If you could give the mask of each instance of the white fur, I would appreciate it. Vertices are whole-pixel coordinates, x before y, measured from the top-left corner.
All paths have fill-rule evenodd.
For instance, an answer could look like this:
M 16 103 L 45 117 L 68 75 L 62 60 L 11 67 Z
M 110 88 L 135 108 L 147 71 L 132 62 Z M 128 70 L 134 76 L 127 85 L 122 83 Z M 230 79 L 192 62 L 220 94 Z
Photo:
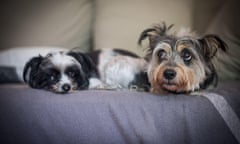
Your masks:
M 68 77 L 65 73 L 66 68 L 71 65 L 77 65 L 81 71 L 81 65 L 74 57 L 67 55 L 66 56 L 66 52 L 62 52 L 62 51 L 60 52 L 54 52 L 50 53 L 45 57 L 48 57 L 48 61 L 49 59 L 54 66 L 54 67 L 58 68 L 59 71 L 60 69 L 61 77 L 59 81 L 56 86 L 56 90 L 59 92 L 61 92 L 63 91 L 62 86 L 65 84 L 69 84 L 67 85 L 71 86 L 71 89 L 76 85 L 72 83 L 71 78 Z
M 100 79 L 96 78 L 90 78 L 89 81 L 89 89 L 95 89 L 104 88 L 104 85 Z
M 73 86 L 70 79 L 69 78 L 66 74 L 61 73 L 61 78 L 59 82 L 58 83 L 57 90 L 58 92 L 62 92 L 63 91 L 62 86 L 65 84 L 69 84 L 67 85 L 71 86 L 71 90 Z
M 137 58 L 135 58 L 127 56 L 119 55 L 113 51 L 111 50 L 104 50 L 100 55 L 99 59 L 99 63 L 98 67 L 100 74 L 100 79 L 106 84 L 108 88 L 121 89 L 127 89 L 129 85 L 130 82 L 134 80 L 135 74 L 141 71 L 144 71 L 146 67 L 147 64 L 145 60 Z
M 55 66 L 59 68 L 63 71 L 66 67 L 67 66 L 75 64 L 76 65 L 80 67 L 78 68 L 81 68 L 81 64 L 74 58 L 71 56 L 65 54 L 67 53 L 63 52 L 58 52 L 54 53 L 51 53 L 52 56 L 49 57 L 49 59 L 54 65 Z

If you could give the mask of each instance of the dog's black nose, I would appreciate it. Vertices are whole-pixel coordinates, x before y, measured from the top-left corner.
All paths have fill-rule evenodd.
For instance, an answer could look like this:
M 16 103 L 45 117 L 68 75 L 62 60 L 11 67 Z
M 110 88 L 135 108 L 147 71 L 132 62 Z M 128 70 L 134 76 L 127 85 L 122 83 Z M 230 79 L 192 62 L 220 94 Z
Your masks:
M 68 84 L 63 84 L 62 89 L 64 92 L 68 92 L 70 90 L 71 86 Z
M 175 78 L 176 74 L 176 72 L 174 70 L 170 69 L 166 69 L 163 74 L 165 76 L 163 77 L 169 80 L 171 80 Z

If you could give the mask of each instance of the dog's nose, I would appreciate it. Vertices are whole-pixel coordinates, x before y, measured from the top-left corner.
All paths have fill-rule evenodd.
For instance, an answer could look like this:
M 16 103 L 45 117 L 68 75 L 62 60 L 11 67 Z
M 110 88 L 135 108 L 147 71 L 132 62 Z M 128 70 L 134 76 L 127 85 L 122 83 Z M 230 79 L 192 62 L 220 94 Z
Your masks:
M 165 70 L 163 74 L 165 76 L 163 77 L 169 80 L 171 80 L 175 78 L 176 74 L 176 72 L 175 71 L 171 69 L 166 69 L 168 70 Z
M 62 89 L 64 92 L 68 92 L 70 90 L 71 86 L 68 84 L 63 84 Z

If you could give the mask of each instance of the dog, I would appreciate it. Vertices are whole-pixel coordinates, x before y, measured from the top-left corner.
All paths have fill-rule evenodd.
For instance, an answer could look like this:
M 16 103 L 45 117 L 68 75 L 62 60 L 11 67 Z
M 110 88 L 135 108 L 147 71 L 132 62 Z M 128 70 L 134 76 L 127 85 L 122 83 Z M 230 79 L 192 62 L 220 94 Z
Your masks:
M 147 61 L 143 58 L 140 57 L 134 53 L 131 52 L 127 50 L 119 49 L 106 49 L 104 50 L 98 50 L 93 52 L 87 53 L 88 56 L 92 58 L 93 61 L 97 68 L 99 76 L 100 79 L 103 84 L 102 87 L 103 89 L 124 90 L 144 91 L 148 91 L 150 87 L 150 84 L 148 80 L 147 73 Z
M 199 90 L 208 88 L 210 85 L 217 86 L 217 74 L 214 66 L 212 61 L 216 55 L 220 50 L 225 53 L 227 52 L 227 44 L 221 39 L 215 35 L 209 34 L 202 37 L 197 36 L 195 33 L 188 29 L 180 29 L 179 31 L 169 32 L 173 25 L 168 26 L 163 22 L 155 25 L 153 27 L 145 29 L 140 35 L 138 43 L 141 47 L 143 39 L 148 39 L 148 43 L 147 52 L 145 58 L 149 64 L 147 72 L 148 74 L 149 81 L 151 85 L 151 92 L 159 94 L 160 93 L 190 93 Z
M 94 63 L 93 62 L 90 57 L 80 52 L 76 52 L 70 51 L 67 52 L 63 51 L 59 51 L 50 53 L 45 56 L 41 56 L 41 55 L 31 58 L 25 65 L 23 73 L 23 78 L 26 83 L 30 85 L 30 87 L 38 89 L 43 89 L 51 91 L 57 93 L 67 93 L 76 90 L 82 90 L 92 88 L 102 83 L 98 79 L 98 73 Z

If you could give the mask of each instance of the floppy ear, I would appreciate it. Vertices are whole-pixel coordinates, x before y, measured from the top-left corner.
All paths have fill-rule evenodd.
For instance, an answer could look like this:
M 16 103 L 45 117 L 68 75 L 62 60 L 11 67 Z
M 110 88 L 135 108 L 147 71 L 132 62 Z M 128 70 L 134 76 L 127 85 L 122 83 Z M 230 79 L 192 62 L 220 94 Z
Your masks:
M 138 44 L 141 45 L 142 41 L 147 38 L 149 39 L 149 47 L 152 49 L 154 49 L 156 42 L 156 41 L 162 37 L 166 36 L 168 30 L 170 30 L 173 26 L 173 24 L 167 27 L 165 23 L 166 22 L 162 22 L 161 24 L 153 26 L 153 28 L 150 28 L 145 30 L 141 33 L 139 38 L 138 40 Z
M 78 52 L 70 52 L 67 54 L 75 58 L 81 65 L 84 72 L 87 76 L 88 78 L 91 77 L 98 77 L 98 74 L 96 66 L 93 61 L 88 55 Z
M 228 48 L 226 43 L 217 36 L 215 35 L 210 34 L 205 36 L 201 39 L 200 40 L 201 47 L 201 51 L 204 57 L 204 59 L 207 63 L 208 70 L 206 73 L 206 80 L 199 86 L 203 89 L 207 88 L 210 84 L 213 84 L 213 86 L 216 86 L 218 82 L 218 78 L 217 73 L 213 64 L 211 60 L 215 57 L 218 51 L 220 50 L 226 53 Z
M 205 60 L 209 61 L 210 60 L 215 56 L 219 49 L 223 51 L 223 52 L 227 52 L 228 47 L 227 44 L 216 35 L 208 35 L 204 36 L 201 40 L 200 38 L 200 42 L 202 45 L 202 52 L 204 56 Z
M 43 57 L 39 55 L 38 57 L 34 57 L 29 60 L 25 65 L 23 73 L 23 76 L 24 82 L 28 83 L 31 87 L 35 87 L 34 86 L 32 82 L 32 78 L 34 74 L 35 75 L 37 73 L 39 66 L 43 59 Z

